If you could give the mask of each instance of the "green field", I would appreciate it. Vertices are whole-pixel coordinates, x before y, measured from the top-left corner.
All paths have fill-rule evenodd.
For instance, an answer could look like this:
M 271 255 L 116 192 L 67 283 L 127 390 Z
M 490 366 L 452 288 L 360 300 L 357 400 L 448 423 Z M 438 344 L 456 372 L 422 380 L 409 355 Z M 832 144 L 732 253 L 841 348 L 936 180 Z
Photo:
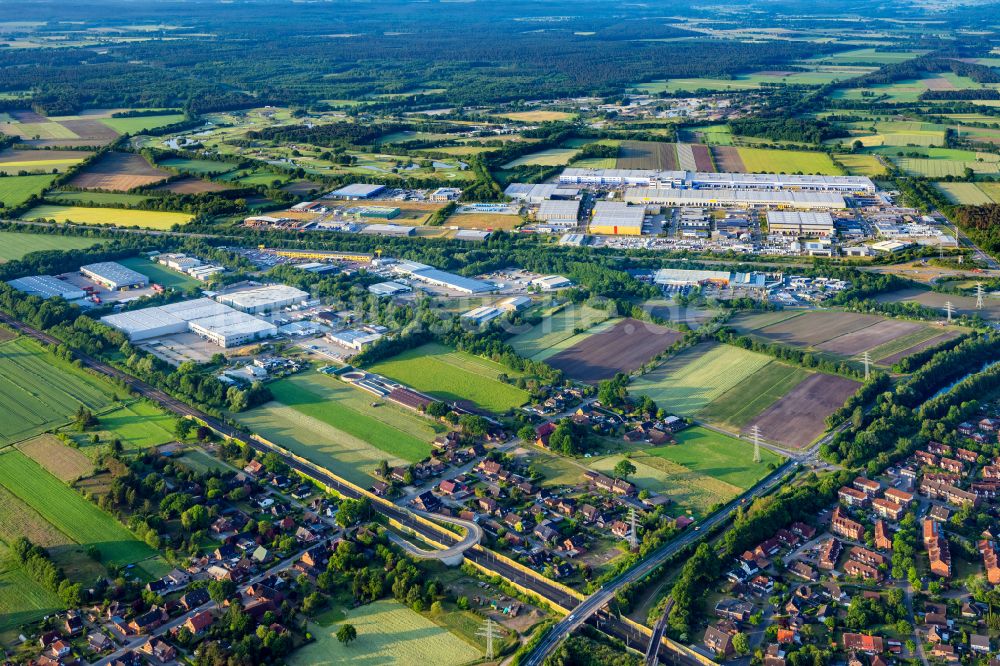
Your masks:
M 17 260 L 32 252 L 47 250 L 64 250 L 88 248 L 103 241 L 99 239 L 69 236 L 0 231 L 0 261 L 8 261 Z
M 165 114 L 161 115 L 142 116 L 122 118 L 104 118 L 99 121 L 121 134 L 135 134 L 144 131 L 169 125 L 183 121 L 186 117 L 182 114 Z
M 143 203 L 153 197 L 147 195 L 116 192 L 70 191 L 53 191 L 46 194 L 46 199 L 78 205 L 86 206 L 91 205 L 127 206 Z
M 777 150 L 758 148 L 739 147 L 738 152 L 748 173 L 795 173 L 833 175 L 841 175 L 842 171 L 831 159 L 826 153 L 789 150 Z
M 34 581 L 19 567 L 0 561 L 0 634 L 17 629 L 22 625 L 36 621 L 47 615 L 65 608 L 55 593 L 50 592 Z M 7 554 L 2 551 L 3 556 L 6 560 Z
M 120 439 L 126 451 L 143 451 L 175 440 L 174 429 L 175 417 L 144 401 L 137 401 L 98 415 L 99 425 L 85 433 L 66 433 L 75 439 L 81 451 L 93 458 L 107 449 L 107 444 L 114 438 Z M 91 441 L 91 436 L 96 433 L 103 440 L 101 445 L 95 446 Z
M 978 205 L 994 203 L 994 199 L 976 183 L 953 182 L 955 183 L 939 182 L 934 184 L 952 203 L 956 203 L 968 205 Z
M 43 350 L 37 343 L 25 338 L 19 338 L 0 344 L 0 445 L 13 443 L 33 436 L 53 427 L 66 423 L 81 404 L 97 411 L 111 404 L 112 388 L 101 380 Z
M 751 443 L 698 426 L 694 426 L 675 434 L 676 444 L 647 449 L 647 453 L 670 461 L 692 470 L 734 485 L 745 490 L 750 488 L 769 472 L 765 467 L 770 463 L 781 463 L 782 457 L 762 447 L 761 452 L 762 463 L 757 464 L 752 462 L 753 452 Z
M 357 484 L 367 486 L 372 480 L 370 474 L 383 459 L 393 465 L 406 465 L 426 457 L 430 450 L 429 443 L 435 435 L 433 422 L 400 407 L 382 401 L 378 407 L 372 407 L 373 397 L 338 380 L 319 373 L 297 375 L 271 385 L 277 400 L 240 414 L 235 417 L 259 435 L 308 459 Z
M 719 396 L 696 414 L 699 419 L 734 430 L 739 431 L 767 408 L 785 395 L 808 377 L 809 373 L 800 368 L 775 362 L 766 365 L 752 375 L 745 381 Z
M 269 385 L 276 401 L 338 428 L 351 435 L 365 440 L 389 454 L 416 463 L 430 454 L 429 442 L 437 435 L 431 421 L 404 408 L 389 404 L 372 408 L 372 396 L 328 375 L 313 372 L 298 375 Z
M 576 148 L 552 148 L 522 156 L 502 166 L 503 169 L 510 169 L 518 166 L 527 165 L 552 166 L 566 165 L 580 150 Z
M 58 222 L 74 222 L 80 224 L 100 225 L 135 226 L 154 229 L 168 230 L 174 225 L 184 225 L 193 218 L 189 213 L 105 208 L 92 208 L 68 205 L 41 205 L 33 208 L 22 215 L 23 219 L 54 219 Z
M 140 562 L 154 557 L 156 553 L 113 518 L 47 472 L 40 466 L 17 450 L 10 449 L 0 454 L 0 484 L 74 541 L 82 545 L 95 545 L 101 553 L 101 561 L 110 564 L 126 564 Z
M 772 362 L 772 357 L 723 344 L 710 344 L 693 347 L 672 358 L 655 370 L 634 380 L 630 388 L 631 393 L 647 395 L 664 409 L 684 415 L 693 415 L 704 409 L 707 405 L 746 380 Z
M 34 195 L 41 194 L 56 176 L 48 174 L 45 175 L 9 176 L 0 178 L 0 202 L 7 208 L 18 206 Z
M 409 385 L 419 391 L 428 393 L 442 400 L 453 402 L 471 402 L 477 407 L 497 413 L 501 413 L 524 404 L 530 398 L 527 392 L 499 381 L 497 377 L 502 373 L 514 374 L 496 363 L 437 344 L 431 343 L 398 355 L 388 360 L 376 363 L 370 370 Z
M 867 154 L 837 154 L 834 158 L 843 165 L 849 175 L 876 177 L 884 175 L 886 170 L 885 166 L 881 164 L 875 156 Z
M 143 257 L 131 257 L 117 262 L 147 276 L 151 282 L 166 287 L 171 287 L 183 290 L 201 285 L 199 281 L 187 275 L 174 270 Z
M 179 158 L 170 158 L 157 163 L 156 166 L 199 176 L 203 176 L 228 172 L 236 168 L 237 164 L 207 160 Z
M 511 338 L 509 342 L 520 356 L 536 360 L 543 360 L 572 345 L 578 336 L 586 336 L 583 332 L 608 318 L 608 312 L 584 305 L 578 306 L 571 304 L 550 316 L 546 316 L 541 322 L 530 329 Z
M 291 666 L 320 666 L 365 663 L 381 666 L 409 666 L 417 664 L 432 664 L 436 666 L 459 666 L 477 661 L 483 657 L 482 652 L 453 634 L 403 605 L 391 600 L 382 600 L 347 611 L 346 621 L 356 628 L 358 636 L 356 641 L 345 647 L 335 639 L 339 623 L 326 628 L 313 625 L 311 629 L 316 641 L 303 647 L 294 653 L 288 661 Z

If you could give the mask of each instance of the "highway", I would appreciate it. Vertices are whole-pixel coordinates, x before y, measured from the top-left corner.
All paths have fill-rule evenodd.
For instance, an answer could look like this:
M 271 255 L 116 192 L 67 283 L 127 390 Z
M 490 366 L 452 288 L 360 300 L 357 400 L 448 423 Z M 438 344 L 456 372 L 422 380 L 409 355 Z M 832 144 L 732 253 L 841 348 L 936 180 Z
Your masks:
M 526 666 L 540 666 L 548 655 L 566 638 L 598 611 L 611 601 L 622 587 L 643 579 L 668 559 L 700 539 L 703 532 L 707 532 L 726 520 L 741 506 L 769 492 L 791 471 L 799 465 L 798 461 L 790 460 L 773 472 L 750 491 L 730 503 L 707 518 L 696 527 L 687 531 L 680 537 L 664 545 L 634 567 L 608 582 L 599 590 L 576 606 L 568 616 L 555 625 L 527 658 L 521 662 Z

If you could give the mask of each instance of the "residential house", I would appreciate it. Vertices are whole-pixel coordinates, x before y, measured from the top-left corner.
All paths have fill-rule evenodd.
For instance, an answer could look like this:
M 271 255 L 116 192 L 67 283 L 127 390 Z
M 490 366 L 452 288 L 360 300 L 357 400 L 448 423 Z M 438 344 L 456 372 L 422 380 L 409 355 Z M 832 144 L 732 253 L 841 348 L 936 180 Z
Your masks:
M 883 550 L 892 550 L 893 541 L 892 536 L 887 527 L 885 522 L 881 519 L 875 521 L 875 542 L 876 548 Z
M 842 544 L 837 538 L 831 538 L 821 547 L 818 564 L 820 569 L 829 570 L 835 569 L 837 561 L 842 551 Z
M 895 521 L 899 521 L 902 517 L 905 511 L 905 507 L 890 500 L 885 498 L 876 498 L 872 500 L 872 508 L 877 515 L 883 518 Z
M 874 497 L 877 496 L 881 489 L 881 484 L 877 481 L 858 476 L 852 483 L 853 487 L 863 492 L 870 497 Z
M 192 635 L 199 635 L 209 628 L 214 623 L 215 618 L 211 611 L 206 610 L 198 613 L 188 618 L 183 625 Z
M 831 531 L 839 536 L 857 541 L 862 541 L 864 537 L 864 529 L 862 525 L 852 519 L 838 506 L 834 511 L 831 520 Z
M 842 638 L 844 649 L 848 651 L 862 652 L 871 655 L 882 654 L 885 650 L 885 642 L 881 637 L 855 633 L 845 632 Z
M 737 627 L 731 622 L 723 620 L 713 625 L 709 626 L 704 635 L 703 644 L 710 652 L 728 658 L 733 654 L 734 650 L 732 642 L 733 637 L 738 631 Z
M 848 506 L 855 507 L 862 507 L 868 504 L 869 499 L 869 495 L 855 488 L 848 486 L 842 486 L 838 492 L 838 496 L 841 502 Z
M 160 663 L 166 663 L 176 659 L 177 653 L 175 648 L 158 638 L 151 638 L 144 643 L 140 649 L 143 653 L 147 654 Z
M 948 579 L 952 574 L 950 549 L 948 542 L 944 535 L 940 524 L 928 518 L 923 520 L 923 541 L 929 557 L 931 573 Z

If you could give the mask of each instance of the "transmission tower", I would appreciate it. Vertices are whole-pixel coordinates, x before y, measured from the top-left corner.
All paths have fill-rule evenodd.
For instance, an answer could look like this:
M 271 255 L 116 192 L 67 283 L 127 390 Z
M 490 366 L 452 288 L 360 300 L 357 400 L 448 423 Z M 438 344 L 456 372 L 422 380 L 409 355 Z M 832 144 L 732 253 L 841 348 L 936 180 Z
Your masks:
M 636 521 L 636 513 L 634 507 L 630 507 L 629 514 L 630 528 L 628 540 L 631 550 L 638 550 L 638 539 Z
M 864 376 L 865 380 L 868 380 L 870 376 L 870 370 L 871 356 L 869 351 L 865 351 L 863 355 L 864 369 Z
M 486 641 L 486 657 L 489 661 L 495 658 L 494 639 L 500 639 L 502 636 L 499 630 L 491 618 L 487 618 L 484 626 L 477 631 L 476 635 L 485 637 Z
M 951 301 L 945 303 L 944 309 L 947 314 L 947 320 L 949 323 L 952 321 L 952 317 L 955 311 L 955 307 Z
M 760 442 L 761 435 L 759 426 L 755 425 L 752 428 L 751 433 L 754 443 L 754 462 L 759 464 L 762 460 Z
M 982 309 L 984 305 L 984 289 L 981 282 L 976 284 L 976 309 Z

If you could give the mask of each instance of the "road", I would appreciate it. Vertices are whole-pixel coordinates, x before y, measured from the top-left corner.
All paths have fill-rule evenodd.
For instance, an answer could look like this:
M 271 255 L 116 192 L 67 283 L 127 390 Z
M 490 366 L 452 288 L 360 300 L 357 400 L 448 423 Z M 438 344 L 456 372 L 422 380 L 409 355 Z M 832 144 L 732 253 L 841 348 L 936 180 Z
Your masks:
M 738 508 L 771 491 L 787 474 L 798 466 L 798 461 L 788 461 L 751 490 L 708 517 L 695 528 L 687 531 L 680 537 L 659 548 L 634 567 L 608 582 L 598 591 L 578 604 L 569 615 L 554 626 L 548 634 L 522 663 L 526 666 L 540 666 L 548 655 L 568 636 L 575 631 L 599 610 L 609 603 L 623 586 L 642 580 L 665 561 L 701 538 L 703 532 L 707 532 L 728 519 Z
M 659 648 L 665 633 L 669 616 L 674 604 L 674 599 L 668 598 L 662 615 L 653 630 L 652 636 L 646 651 L 644 664 L 647 666 L 656 666 L 659 662 Z

